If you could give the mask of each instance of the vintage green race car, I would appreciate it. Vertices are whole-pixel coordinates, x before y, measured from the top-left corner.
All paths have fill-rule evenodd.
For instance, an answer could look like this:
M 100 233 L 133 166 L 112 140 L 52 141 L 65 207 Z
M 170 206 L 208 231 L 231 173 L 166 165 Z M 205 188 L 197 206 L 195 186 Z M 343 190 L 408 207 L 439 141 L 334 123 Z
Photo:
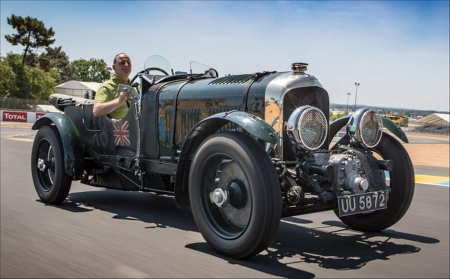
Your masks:
M 43 202 L 51 204 L 61 203 L 67 198 L 73 179 L 88 185 L 128 191 L 138 191 L 173 195 L 179 208 L 191 208 L 197 227 L 207 242 L 216 250 L 226 255 L 237 258 L 251 257 L 267 248 L 277 231 L 281 217 L 331 210 L 351 229 L 362 231 L 379 231 L 394 225 L 408 210 L 414 194 L 414 170 L 407 152 L 397 138 L 407 143 L 407 137 L 396 124 L 367 107 L 329 124 L 329 96 L 316 77 L 308 73 L 306 63 L 293 63 L 289 72 L 266 71 L 257 73 L 219 77 L 216 69 L 191 61 L 191 72 L 174 72 L 168 62 L 160 56 L 152 56 L 145 62 L 145 68 L 136 75 L 130 84 L 138 89 L 127 115 L 121 120 L 92 116 L 93 101 L 54 93 L 49 100 L 62 113 L 49 113 L 39 119 L 31 129 L 38 129 L 32 149 L 31 164 L 32 176 L 37 193 Z

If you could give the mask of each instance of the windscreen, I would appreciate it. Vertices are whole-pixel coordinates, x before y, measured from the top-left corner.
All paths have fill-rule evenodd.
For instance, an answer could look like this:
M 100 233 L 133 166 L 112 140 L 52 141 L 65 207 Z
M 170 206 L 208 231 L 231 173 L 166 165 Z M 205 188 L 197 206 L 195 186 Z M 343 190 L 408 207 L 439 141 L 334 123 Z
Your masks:
M 149 69 L 148 73 L 150 74 L 161 75 L 173 75 L 173 70 L 171 66 L 167 60 L 161 56 L 157 55 L 153 55 L 147 59 L 144 65 L 144 69 Z
M 191 60 L 190 65 L 191 74 L 199 74 L 203 76 L 211 78 L 215 78 L 219 76 L 218 72 L 213 68 L 210 66 L 200 63 L 193 61 L 192 62 Z
M 212 67 L 198 62 L 192 61 L 191 60 L 190 65 L 191 74 L 202 74 L 206 72 L 204 71 L 211 69 Z

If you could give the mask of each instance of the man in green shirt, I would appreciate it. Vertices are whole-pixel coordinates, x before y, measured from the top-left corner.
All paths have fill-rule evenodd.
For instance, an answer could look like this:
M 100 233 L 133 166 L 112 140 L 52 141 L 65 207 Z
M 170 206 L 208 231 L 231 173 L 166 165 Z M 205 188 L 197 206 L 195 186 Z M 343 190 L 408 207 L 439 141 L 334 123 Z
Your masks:
M 128 92 L 118 92 L 118 84 L 129 84 L 129 76 L 132 70 L 131 61 L 128 55 L 124 53 L 120 53 L 115 56 L 112 67 L 115 73 L 112 78 L 101 85 L 95 95 L 95 102 L 93 108 L 93 113 L 95 117 L 107 115 L 114 119 L 121 119 L 128 113 L 128 106 L 127 101 L 132 100 L 132 95 Z

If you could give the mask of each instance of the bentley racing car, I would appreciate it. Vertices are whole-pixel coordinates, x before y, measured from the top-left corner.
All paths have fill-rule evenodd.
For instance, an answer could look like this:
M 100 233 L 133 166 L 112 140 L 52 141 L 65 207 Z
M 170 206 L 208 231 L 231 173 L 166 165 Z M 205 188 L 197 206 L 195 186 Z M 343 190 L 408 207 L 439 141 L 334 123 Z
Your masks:
M 330 105 L 328 93 L 315 76 L 308 74 L 306 63 L 292 63 L 290 71 L 283 72 L 269 71 L 220 77 L 215 69 L 192 61 L 189 72 L 174 72 L 169 63 L 161 56 L 153 56 L 146 60 L 144 69 L 136 74 L 128 86 L 137 88 L 137 93 L 129 104 L 128 114 L 121 120 L 92 116 L 93 100 L 58 94 L 50 95 L 50 101 L 61 113 L 47 113 L 31 127 L 37 131 L 31 154 L 31 168 L 34 185 L 41 200 L 49 204 L 59 204 L 67 198 L 73 180 L 93 186 L 128 191 L 151 192 L 173 196 L 179 208 L 190 208 L 197 226 L 207 243 L 220 253 L 235 258 L 247 258 L 255 255 L 268 247 L 277 231 L 281 218 L 330 210 L 351 229 L 365 232 L 383 230 L 397 223 L 409 208 L 414 192 L 414 171 L 410 158 L 400 141 L 408 142 L 406 135 L 396 124 L 369 108 L 362 108 L 329 124 Z

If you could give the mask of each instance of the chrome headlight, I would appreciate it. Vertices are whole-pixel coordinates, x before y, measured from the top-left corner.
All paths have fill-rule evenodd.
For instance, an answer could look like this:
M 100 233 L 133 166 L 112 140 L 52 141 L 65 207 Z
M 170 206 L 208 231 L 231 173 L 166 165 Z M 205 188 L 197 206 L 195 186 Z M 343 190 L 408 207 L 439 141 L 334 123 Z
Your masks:
M 309 106 L 303 106 L 296 109 L 291 115 L 286 125 L 286 129 L 291 146 L 297 146 L 304 149 L 313 150 L 317 149 L 323 145 L 326 139 L 328 130 L 328 123 L 326 118 L 322 111 L 315 107 Z
M 355 112 L 349 121 L 348 129 L 348 133 L 365 146 L 369 148 L 375 147 L 380 141 L 382 136 L 382 132 L 383 126 L 381 116 L 375 111 L 371 110 L 367 108 L 362 108 Z

